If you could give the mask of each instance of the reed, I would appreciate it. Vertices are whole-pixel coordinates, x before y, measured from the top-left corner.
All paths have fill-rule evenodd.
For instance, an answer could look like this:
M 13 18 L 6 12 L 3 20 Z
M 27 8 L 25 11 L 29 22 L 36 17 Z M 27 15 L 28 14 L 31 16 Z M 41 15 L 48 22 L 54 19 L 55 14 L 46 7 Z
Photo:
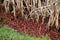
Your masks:
M 33 15 L 36 15 L 34 16 L 35 18 L 32 19 L 35 20 L 38 22 L 39 19 L 39 16 L 42 16 L 43 18 L 42 18 L 42 23 L 44 23 L 44 18 L 46 18 L 47 15 L 49 16 L 50 15 L 47 25 L 49 29 L 49 26 L 52 26 L 55 23 L 56 28 L 58 28 L 58 16 L 59 16 L 59 11 L 58 11 L 57 6 L 59 6 L 56 3 L 58 3 L 58 0 L 47 0 L 44 3 L 48 3 L 42 6 L 42 1 L 39 0 L 11 0 L 12 3 L 13 3 L 13 13 L 14 13 L 14 17 L 16 17 L 16 11 L 17 10 L 16 7 L 19 9 L 22 15 L 23 18 L 25 16 L 25 19 L 27 19 L 28 20 L 28 17 L 30 15 L 30 16 L 32 18 Z M 8 3 L 6 2 L 6 0 L 4 2 L 5 3 L 5 9 L 7 13 L 9 9 L 9 5 L 10 3 L 9 3 L 9 0 L 8 0 Z M 24 14 L 24 12 L 27 12 L 28 14 Z M 25 2 L 26 6 L 24 6 L 24 2 Z M 15 6 L 15 1 L 17 5 Z M 26 9 L 28 10 L 28 12 L 26 11 Z M 56 5 L 54 5 L 54 2 Z M 25 1 L 23 2 L 23 1 Z M 25 9 L 25 8 L 27 8 Z M 48 9 L 50 9 L 48 10 Z M 38 11 L 38 10 L 40 10 Z M 51 11 L 49 12 L 49 11 Z M 48 14 L 46 15 L 46 14 Z M 36 18 L 36 19 L 35 19 Z

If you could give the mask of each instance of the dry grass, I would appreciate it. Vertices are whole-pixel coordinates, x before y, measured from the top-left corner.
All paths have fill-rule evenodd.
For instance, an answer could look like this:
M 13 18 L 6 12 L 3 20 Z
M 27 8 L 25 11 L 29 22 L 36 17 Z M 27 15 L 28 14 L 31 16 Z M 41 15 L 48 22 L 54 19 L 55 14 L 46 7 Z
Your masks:
M 44 2 L 39 1 L 41 0 L 17 0 L 13 1 L 15 0 L 11 0 L 13 7 L 12 5 L 13 9 L 13 11 L 15 18 L 16 16 L 16 10 L 18 9 L 19 10 L 18 13 L 19 11 L 22 15 L 22 17 L 25 16 L 25 19 L 29 20 L 28 19 L 29 14 L 32 19 L 37 21 L 38 23 L 39 17 L 39 16 L 43 16 L 42 21 L 43 24 L 44 22 L 44 18 L 46 18 L 46 16 L 50 16 L 49 19 L 48 24 L 47 22 L 48 29 L 49 27 L 50 26 L 51 26 L 55 23 L 56 28 L 58 29 L 59 24 L 58 26 L 58 20 L 59 12 L 60 10 L 56 8 L 60 6 L 58 4 L 60 3 L 58 1 L 60 0 L 48 0 Z M 6 0 L 4 1 L 5 5 L 6 12 L 10 11 L 9 10 L 9 4 L 10 4 L 9 0 L 8 1 Z M 44 4 L 44 6 L 42 6 L 42 2 Z M 15 5 L 15 1 L 16 1 L 16 4 L 18 5 Z M 24 14 L 25 11 L 26 14 Z M 33 15 L 34 17 L 35 18 L 32 17 Z M 25 9 L 25 10 L 24 11 L 24 9 Z M 28 12 L 27 13 L 27 11 L 28 11 Z M 50 25 L 50 24 L 51 24 L 52 25 Z

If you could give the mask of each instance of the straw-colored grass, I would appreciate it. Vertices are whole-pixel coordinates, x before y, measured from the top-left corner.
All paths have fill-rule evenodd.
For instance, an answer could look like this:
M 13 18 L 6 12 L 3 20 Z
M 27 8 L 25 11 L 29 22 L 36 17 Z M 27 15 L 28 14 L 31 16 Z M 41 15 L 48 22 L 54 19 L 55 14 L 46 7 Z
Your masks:
M 58 25 L 58 16 L 59 16 L 59 12 L 60 10 L 57 9 L 57 6 L 60 7 L 58 5 L 59 0 L 48 0 L 44 2 L 44 1 L 40 1 L 40 0 L 15 0 L 15 1 L 14 0 L 12 0 L 9 2 L 9 0 L 8 1 L 6 0 L 4 2 L 5 3 L 5 8 L 7 13 L 9 9 L 9 5 L 11 1 L 13 5 L 13 13 L 14 13 L 14 17 L 16 17 L 16 10 L 19 9 L 20 14 L 22 14 L 22 17 L 24 17 L 25 16 L 25 19 L 27 19 L 28 20 L 28 17 L 30 15 L 31 18 L 34 20 L 36 20 L 38 22 L 39 19 L 39 16 L 43 16 L 43 18 L 42 18 L 42 23 L 44 23 L 44 18 L 46 18 L 47 15 L 48 15 L 49 18 L 49 20 L 48 20 L 48 24 L 47 24 L 48 27 L 51 26 L 55 23 L 56 28 L 58 29 L 59 27 L 58 27 L 59 25 Z M 15 1 L 16 1 L 16 4 L 18 4 L 15 6 Z M 34 18 L 32 18 L 33 15 L 35 15 Z M 24 14 L 24 12 L 26 13 L 27 12 L 28 14 Z M 26 11 L 26 9 L 28 10 L 28 12 Z M 36 8 L 38 9 L 36 10 Z M 39 10 L 39 12 L 37 10 Z M 46 15 L 46 13 L 48 14 Z M 38 13 L 41 12 L 41 13 Z M 38 15 L 41 14 L 41 15 Z M 50 17 L 49 17 L 50 14 Z M 23 1 L 25 1 L 23 2 Z M 42 4 L 42 3 L 44 3 Z M 44 5 L 42 6 L 42 5 Z M 27 8 L 25 9 L 25 8 Z M 48 10 L 48 9 L 50 9 Z M 33 10 L 35 10 L 33 11 Z M 49 11 L 51 11 L 49 12 Z M 24 5 L 23 4 L 24 4 Z M 26 5 L 25 4 L 26 4 Z M 25 5 L 25 6 L 24 5 Z M 24 9 L 25 9 L 25 10 Z M 40 9 L 40 10 L 39 9 Z M 43 14 L 43 15 L 42 14 Z M 32 16 L 31 16 L 32 15 Z M 54 15 L 55 15 L 55 16 Z M 51 24 L 51 25 L 50 25 Z

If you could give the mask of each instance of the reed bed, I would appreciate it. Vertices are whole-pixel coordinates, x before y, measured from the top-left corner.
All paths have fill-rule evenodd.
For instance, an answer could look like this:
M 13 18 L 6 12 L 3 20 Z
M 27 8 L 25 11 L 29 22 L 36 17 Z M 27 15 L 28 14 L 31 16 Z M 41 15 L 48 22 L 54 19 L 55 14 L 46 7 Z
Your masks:
M 59 4 L 59 0 L 44 0 L 42 1 L 42 0 L 11 0 L 11 1 L 10 0 L 4 0 L 5 10 L 6 10 L 6 13 L 9 13 L 10 12 L 11 13 L 12 12 L 14 14 L 14 17 L 16 17 L 16 11 L 18 11 L 17 13 L 19 12 L 19 14 L 21 14 L 22 18 L 25 17 L 26 20 L 29 20 L 29 17 L 30 17 L 30 19 L 32 19 L 34 23 L 34 20 L 36 20 L 38 22 L 39 21 L 39 16 L 42 16 L 42 25 L 44 23 L 45 20 L 44 19 L 47 17 L 49 17 L 48 23 L 47 23 L 47 28 L 49 29 L 50 26 L 53 26 L 55 24 L 55 27 L 58 29 L 59 28 L 59 23 L 58 23 L 59 22 L 58 20 L 59 20 L 59 13 L 60 13 L 60 9 L 58 4 Z M 14 9 L 12 11 L 10 11 L 11 8 L 9 8 L 10 6 L 9 5 L 12 4 L 12 8 Z M 18 10 L 19 10 L 19 11 Z

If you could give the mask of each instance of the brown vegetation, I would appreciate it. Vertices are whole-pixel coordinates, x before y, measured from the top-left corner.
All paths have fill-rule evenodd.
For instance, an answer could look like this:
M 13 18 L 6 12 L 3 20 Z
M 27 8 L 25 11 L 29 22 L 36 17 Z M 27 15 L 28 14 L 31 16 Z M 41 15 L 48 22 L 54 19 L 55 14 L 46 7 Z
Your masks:
M 37 30 L 38 32 L 41 29 L 40 27 L 40 25 L 43 25 L 42 29 L 46 29 L 47 30 L 48 29 L 48 30 L 54 27 L 58 30 L 59 30 L 59 25 L 60 25 L 60 23 L 59 23 L 59 14 L 60 14 L 59 0 L 44 0 L 44 1 L 40 1 L 40 0 L 12 0 L 10 1 L 10 0 L 4 0 L 4 2 L 0 7 L 1 10 L 0 11 L 2 11 L 1 6 L 4 6 L 3 8 L 4 8 L 5 14 L 6 14 L 5 16 L 7 17 L 9 22 L 7 22 L 10 25 L 9 23 L 11 21 L 12 24 L 14 25 L 15 20 L 17 22 L 16 25 L 20 25 L 22 27 L 21 25 L 23 24 L 24 26 L 29 26 L 30 27 L 31 25 L 30 25 L 30 22 L 31 24 L 34 24 L 33 26 L 32 26 L 33 28 L 31 29 L 31 28 L 29 28 L 29 30 L 33 30 L 34 29 L 34 32 L 36 33 L 35 31 Z M 24 27 L 22 29 L 18 26 L 20 28 L 19 30 L 21 29 L 22 31 L 23 29 L 25 30 L 24 28 L 26 27 Z M 37 29 L 34 29 L 34 27 L 36 27 Z M 24 24 L 25 21 L 27 24 Z M 38 23 L 35 25 L 35 22 Z M 9 16 L 10 16 L 10 19 L 9 19 Z M 22 21 L 22 24 L 20 23 Z M 47 27 L 44 27 L 44 25 Z M 7 15 L 8 13 L 9 15 Z M 17 18 L 19 18 L 18 20 Z M 12 19 L 13 21 L 11 21 Z M 46 32 L 45 30 L 44 32 Z M 34 34 L 33 32 L 32 34 Z M 35 34 L 38 35 L 38 34 Z M 42 21 L 40 22 L 40 21 Z M 33 27 L 33 26 L 35 26 Z M 50 28 L 50 27 L 52 27 Z M 13 15 L 14 15 L 14 16 Z M 21 20 L 20 19 L 21 19 Z M 19 20 L 20 20 L 20 21 Z M 23 20 L 23 21 L 22 20 Z M 46 24 L 46 25 L 45 25 Z M 39 26 L 38 25 L 39 25 Z M 28 28 L 27 28 L 28 29 Z M 43 33 L 43 32 L 42 32 Z

